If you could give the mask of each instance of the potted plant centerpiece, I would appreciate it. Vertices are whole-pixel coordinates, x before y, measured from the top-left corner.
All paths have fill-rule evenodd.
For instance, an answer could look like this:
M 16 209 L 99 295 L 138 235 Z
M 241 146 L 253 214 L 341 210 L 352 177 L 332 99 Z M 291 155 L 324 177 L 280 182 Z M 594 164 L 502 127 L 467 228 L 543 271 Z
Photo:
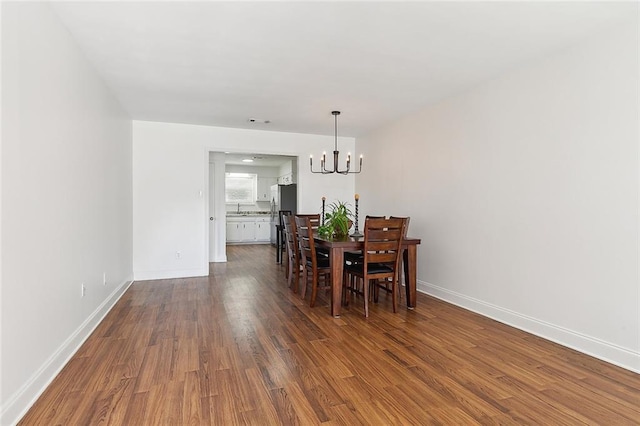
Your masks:
M 349 230 L 353 223 L 353 215 L 347 204 L 340 201 L 332 202 L 328 207 L 328 211 L 325 215 L 325 223 L 318 228 L 318 234 L 324 237 L 330 237 L 343 238 L 349 235 Z

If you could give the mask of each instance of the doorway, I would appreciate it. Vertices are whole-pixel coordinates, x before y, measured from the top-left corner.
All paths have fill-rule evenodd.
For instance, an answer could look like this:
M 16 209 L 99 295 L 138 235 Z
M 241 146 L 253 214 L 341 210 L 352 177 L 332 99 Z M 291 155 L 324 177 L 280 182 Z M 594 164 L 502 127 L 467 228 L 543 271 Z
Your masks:
M 225 174 L 229 168 L 236 172 L 239 166 L 245 167 L 255 171 L 258 176 L 258 183 L 261 187 L 256 193 L 256 203 L 252 206 L 246 206 L 245 209 L 260 211 L 269 211 L 271 207 L 271 198 L 270 185 L 295 183 L 298 170 L 298 157 L 289 155 L 266 154 L 256 153 L 238 153 L 220 152 L 207 150 L 206 155 L 207 176 L 206 185 L 207 200 L 205 204 L 207 212 L 206 217 L 206 245 L 208 262 L 227 262 L 226 244 L 227 236 L 226 216 L 228 208 L 225 198 Z M 269 196 L 262 196 L 263 192 Z M 257 232 L 256 238 L 260 239 Z M 254 160 L 249 162 L 242 160 Z

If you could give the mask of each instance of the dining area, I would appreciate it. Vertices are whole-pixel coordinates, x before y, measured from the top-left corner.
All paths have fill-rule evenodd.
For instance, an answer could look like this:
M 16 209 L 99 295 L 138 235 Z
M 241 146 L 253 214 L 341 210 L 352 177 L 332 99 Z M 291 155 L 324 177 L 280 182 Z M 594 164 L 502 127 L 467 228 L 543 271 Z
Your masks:
M 417 248 L 422 239 L 410 235 L 410 216 L 381 215 L 377 216 L 367 215 L 360 227 L 358 215 L 358 194 L 355 198 L 355 214 L 349 204 L 337 201 L 326 206 L 326 198 L 322 197 L 322 209 L 320 213 L 295 214 L 290 211 L 278 211 L 281 244 L 276 247 L 276 262 L 282 264 L 285 270 L 286 284 L 290 291 L 302 298 L 312 309 L 315 305 L 319 292 L 324 291 L 330 301 L 330 316 L 339 319 L 343 308 L 356 303 L 363 315 L 369 317 L 369 303 L 378 303 L 381 293 L 390 299 L 393 312 L 397 312 L 399 304 L 412 311 L 416 306 L 417 270 Z

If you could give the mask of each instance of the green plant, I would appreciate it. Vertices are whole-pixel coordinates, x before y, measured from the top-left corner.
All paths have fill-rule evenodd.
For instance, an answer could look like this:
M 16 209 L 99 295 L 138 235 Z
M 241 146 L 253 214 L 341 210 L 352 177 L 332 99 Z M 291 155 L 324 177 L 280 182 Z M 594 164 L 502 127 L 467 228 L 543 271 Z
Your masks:
M 344 237 L 348 235 L 349 229 L 353 222 L 353 215 L 347 204 L 347 203 L 338 201 L 331 203 L 328 207 L 328 211 L 325 215 L 325 219 L 324 224 L 319 227 L 318 232 L 322 237 Z

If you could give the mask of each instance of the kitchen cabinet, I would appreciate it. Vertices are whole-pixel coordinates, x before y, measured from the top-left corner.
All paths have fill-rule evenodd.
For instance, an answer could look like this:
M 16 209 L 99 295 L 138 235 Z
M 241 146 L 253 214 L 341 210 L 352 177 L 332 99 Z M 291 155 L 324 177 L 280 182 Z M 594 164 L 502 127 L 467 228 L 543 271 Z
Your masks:
M 255 240 L 255 232 L 256 226 L 254 221 L 246 221 L 242 223 L 241 234 L 241 241 L 246 242 L 256 241 Z
M 270 218 L 257 218 L 255 224 L 256 227 L 255 232 L 255 236 L 256 242 L 270 242 Z
M 293 173 L 288 173 L 284 175 L 279 177 L 278 182 L 279 184 L 284 185 L 289 185 L 295 183 L 295 181 Z
M 277 183 L 277 178 L 273 177 L 257 177 L 257 192 L 256 201 L 262 201 L 271 202 L 271 186 Z
M 263 216 L 259 217 L 253 216 L 233 216 L 227 218 L 226 228 L 227 232 L 226 241 L 229 243 L 268 243 L 270 240 L 270 220 L 268 216 Z
M 279 174 L 278 183 L 282 185 L 288 185 L 295 184 L 297 180 L 296 177 L 297 164 L 297 160 L 293 160 L 284 162 L 279 169 Z
M 240 242 L 242 237 L 241 228 L 242 222 L 232 221 L 234 222 L 227 221 L 226 226 L 226 238 L 227 242 Z

